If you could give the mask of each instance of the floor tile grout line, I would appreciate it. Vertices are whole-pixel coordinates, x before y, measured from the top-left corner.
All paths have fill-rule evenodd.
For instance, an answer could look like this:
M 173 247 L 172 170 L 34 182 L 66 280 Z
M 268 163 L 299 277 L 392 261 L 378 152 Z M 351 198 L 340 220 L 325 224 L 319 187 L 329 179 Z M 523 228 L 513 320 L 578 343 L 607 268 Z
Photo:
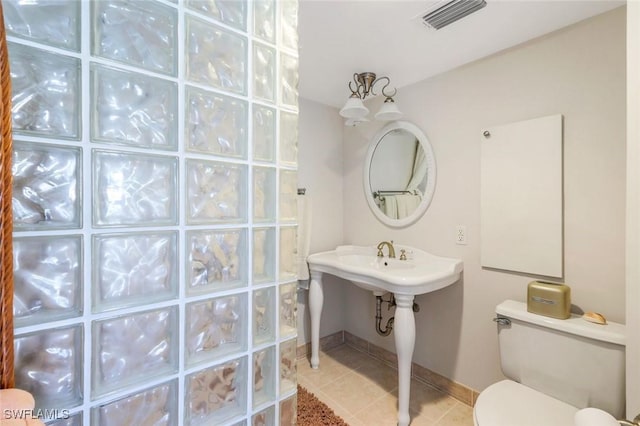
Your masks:
M 323 394 L 324 398 L 320 398 L 316 393 L 316 397 L 326 404 L 330 408 L 335 412 L 338 411 L 342 412 L 346 413 L 351 417 L 355 418 L 355 414 L 351 412 L 348 408 L 345 407 L 325 392 L 319 391 Z M 342 418 L 343 416 L 337 413 L 335 414 Z M 337 407 L 340 409 L 337 410 L 333 407 Z
M 346 371 L 320 386 L 313 384 L 308 375 L 301 373 L 300 377 L 309 384 L 309 390 L 317 395 L 321 393 L 324 398 L 318 398 L 331 408 L 344 414 L 343 418 L 346 422 L 348 418 L 360 424 L 365 424 L 359 416 L 376 403 L 390 396 L 397 399 L 397 385 L 390 390 L 386 390 L 382 385 L 374 381 L 385 393 L 376 398 L 370 403 L 359 409 L 355 413 L 338 402 L 326 391 L 326 387 L 345 380 L 350 376 L 358 376 L 358 372 L 362 373 L 362 368 L 371 367 L 370 361 L 374 361 L 381 369 L 397 370 L 383 360 L 376 357 L 355 347 L 345 344 L 320 352 L 326 366 L 328 363 L 330 368 L 337 366 L 344 367 Z M 435 419 L 428 419 L 432 426 L 440 426 L 446 417 L 460 406 L 469 407 L 468 405 L 447 394 L 432 384 L 412 375 L 411 381 L 426 387 L 453 401 L 455 403 Z M 348 348 L 358 355 L 346 354 L 347 359 L 340 360 L 340 355 L 336 353 L 341 348 Z M 411 409 L 412 417 L 414 413 L 420 415 L 419 411 Z M 365 375 L 359 377 L 366 380 L 372 380 Z M 308 374 L 314 371 L 309 369 Z M 331 357 L 333 352 L 335 357 Z
M 351 344 L 345 341 L 342 345 L 336 346 L 329 349 L 329 351 L 337 349 L 345 346 L 350 348 L 365 356 L 369 359 L 375 360 L 392 369 L 397 372 L 397 363 L 392 363 L 385 359 L 380 357 L 376 356 L 368 350 L 366 351 L 359 347 Z M 473 408 L 473 404 L 468 404 L 449 393 L 444 389 L 439 388 L 436 384 L 428 381 L 424 378 L 414 374 L 412 365 L 411 379 L 419 381 L 419 382 L 428 386 L 466 406 Z
M 337 364 L 343 366 L 347 369 L 346 373 L 327 383 L 318 388 L 329 401 L 324 401 L 330 407 L 334 404 L 359 422 L 363 422 L 358 418 L 356 413 L 362 411 L 361 409 L 354 413 L 352 411 L 333 399 L 330 395 L 322 391 L 323 388 L 330 385 L 344 380 L 351 376 L 356 376 L 356 372 L 361 367 L 363 367 L 363 363 L 358 363 L 357 367 L 348 367 L 341 363 L 340 361 L 333 359 Z M 390 395 L 396 397 L 392 394 L 398 387 L 394 387 L 391 391 L 387 391 L 382 395 L 373 401 L 377 401 Z M 363 360 L 372 358 L 371 356 L 360 351 L 359 354 Z M 339 346 L 325 352 L 321 350 L 327 357 L 332 359 L 330 352 L 339 348 Z M 365 407 L 368 407 L 370 404 Z
M 391 396 L 397 400 L 397 397 L 393 394 L 393 390 L 375 399 L 369 404 L 365 406 L 353 414 L 357 419 L 357 420 L 361 421 L 358 417 L 361 412 L 363 412 L 369 408 L 383 399 L 388 397 Z M 398 388 L 394 388 L 395 391 Z
M 456 404 L 455 404 L 445 412 L 435 421 L 434 426 L 438 426 L 439 423 L 450 413 L 459 405 L 466 405 L 461 402 L 456 400 Z
M 331 400 L 335 406 L 339 407 L 341 410 L 342 411 L 348 413 L 351 417 L 355 417 L 355 414 L 353 413 L 347 408 L 343 406 L 338 402 L 334 400 L 334 399 L 327 395 L 327 398 Z
M 334 383 L 345 379 L 352 375 L 355 376 L 355 371 L 347 367 L 347 371 L 343 374 L 342 374 L 323 384 L 318 384 L 314 383 L 312 379 L 310 379 L 308 375 L 301 373 L 300 376 L 319 390 L 324 390 L 322 389 Z

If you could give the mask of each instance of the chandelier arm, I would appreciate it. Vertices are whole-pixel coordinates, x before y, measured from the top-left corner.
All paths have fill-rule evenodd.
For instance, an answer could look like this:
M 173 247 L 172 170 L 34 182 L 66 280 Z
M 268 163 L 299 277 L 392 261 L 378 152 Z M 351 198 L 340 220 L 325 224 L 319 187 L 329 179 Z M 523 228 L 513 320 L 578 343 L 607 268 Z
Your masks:
M 352 92 L 352 96 L 356 94 L 359 98 L 363 98 L 360 94 L 360 90 L 362 89 L 363 90 L 362 84 L 359 82 L 357 73 L 354 73 L 353 77 L 353 81 L 350 81 L 348 86 L 350 91 Z M 355 90 L 352 86 L 352 83 L 355 83 Z
M 371 94 L 375 96 L 379 94 L 375 92 L 375 87 L 379 82 L 386 81 L 386 83 L 382 88 L 382 92 L 384 95 L 384 89 L 388 86 L 390 85 L 390 81 L 389 77 L 384 76 L 384 77 L 377 78 L 372 84 L 371 87 Z
M 390 79 L 387 77 L 383 77 L 379 79 L 375 82 L 385 79 L 386 80 L 386 84 L 382 87 L 381 92 L 381 94 L 387 98 L 391 98 L 397 94 L 397 89 L 395 88 L 393 89 L 393 93 L 388 94 L 388 93 L 385 92 L 385 90 L 390 84 Z
M 386 94 L 384 90 L 386 87 L 387 86 L 383 87 L 382 91 L 381 91 L 383 96 L 385 96 L 387 98 L 392 98 L 397 94 L 397 90 L 395 87 L 392 94 Z

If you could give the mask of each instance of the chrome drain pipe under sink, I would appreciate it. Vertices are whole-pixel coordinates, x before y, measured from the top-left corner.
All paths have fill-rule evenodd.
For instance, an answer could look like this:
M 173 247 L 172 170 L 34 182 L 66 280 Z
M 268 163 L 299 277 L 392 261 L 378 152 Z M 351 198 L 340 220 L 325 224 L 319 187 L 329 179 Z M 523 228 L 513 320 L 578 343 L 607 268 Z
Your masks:
M 395 298 L 393 294 L 389 293 L 390 296 L 388 300 L 383 299 L 382 295 L 379 295 L 374 292 L 376 299 L 376 321 L 375 328 L 377 333 L 382 336 L 388 336 L 393 329 L 394 317 L 389 318 L 383 331 L 381 327 L 382 319 L 382 304 L 383 302 L 388 304 L 388 310 L 396 306 Z M 420 308 L 417 303 L 413 302 L 412 308 L 413 312 L 419 312 Z

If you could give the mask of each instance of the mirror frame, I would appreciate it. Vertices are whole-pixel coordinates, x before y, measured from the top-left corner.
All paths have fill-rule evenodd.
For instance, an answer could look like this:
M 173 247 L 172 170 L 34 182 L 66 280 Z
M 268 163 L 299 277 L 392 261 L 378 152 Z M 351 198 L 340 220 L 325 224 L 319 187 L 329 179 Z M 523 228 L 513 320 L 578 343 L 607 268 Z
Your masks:
M 401 228 L 412 224 L 422 217 L 430 205 L 434 195 L 435 191 L 437 173 L 435 157 L 432 147 L 428 139 L 422 130 L 412 123 L 404 121 L 394 121 L 385 126 L 371 139 L 365 159 L 363 181 L 365 197 L 370 209 L 379 221 L 390 227 L 397 228 Z M 371 164 L 374 153 L 378 145 L 387 134 L 395 130 L 405 130 L 411 133 L 415 136 L 422 147 L 425 154 L 427 167 L 427 184 L 424 192 L 422 201 L 418 207 L 407 217 L 400 219 L 393 219 L 388 217 L 379 207 L 375 202 L 371 191 L 370 178 Z

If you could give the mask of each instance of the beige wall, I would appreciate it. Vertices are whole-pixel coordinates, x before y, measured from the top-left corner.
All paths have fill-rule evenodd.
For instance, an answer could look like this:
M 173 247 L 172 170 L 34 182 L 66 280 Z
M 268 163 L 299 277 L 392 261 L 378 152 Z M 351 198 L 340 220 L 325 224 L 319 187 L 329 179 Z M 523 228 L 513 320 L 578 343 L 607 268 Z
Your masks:
M 375 123 L 344 131 L 344 243 L 371 244 L 390 239 L 441 255 L 464 259 L 464 279 L 448 288 L 416 298 L 422 309 L 416 316 L 417 332 L 414 361 L 461 383 L 480 389 L 501 378 L 495 326 L 492 320 L 495 306 L 506 298 L 525 301 L 527 284 L 533 277 L 522 274 L 482 269 L 479 263 L 479 140 L 484 127 L 560 113 L 564 116 L 564 247 L 565 282 L 572 287 L 572 301 L 582 309 L 601 312 L 613 321 L 625 322 L 624 263 L 625 251 L 625 136 L 626 128 L 625 89 L 625 9 L 621 8 L 552 34 L 455 70 L 399 90 L 396 100 L 408 119 L 422 128 L 433 145 L 438 167 L 436 194 L 428 211 L 417 223 L 403 230 L 395 230 L 378 223 L 367 207 L 362 191 L 362 164 L 369 139 L 382 125 Z M 369 293 L 348 284 L 344 292 L 349 308 L 345 313 L 345 330 L 394 351 L 392 337 L 380 338 L 373 329 L 374 299 Z M 457 224 L 467 225 L 468 246 L 457 245 L 453 241 Z M 544 173 L 544 164 L 540 164 L 540 173 Z
M 640 2 L 629 2 L 627 14 L 627 145 L 627 218 L 626 226 L 627 244 L 626 284 L 627 310 L 627 345 L 626 349 L 627 387 L 627 418 L 632 419 L 640 412 L 640 348 L 640 312 L 637 307 L 640 300 L 640 243 L 640 119 L 640 54 Z
M 333 249 L 343 241 L 343 161 L 342 156 L 343 134 L 343 123 L 336 109 L 305 99 L 299 98 L 299 119 L 298 186 L 306 189 L 312 203 L 311 240 L 310 253 Z M 343 282 L 334 277 L 328 277 L 325 281 L 325 299 L 321 329 L 321 337 L 345 329 L 344 312 Z M 307 309 L 308 291 L 298 290 L 298 345 L 310 341 L 309 320 Z

